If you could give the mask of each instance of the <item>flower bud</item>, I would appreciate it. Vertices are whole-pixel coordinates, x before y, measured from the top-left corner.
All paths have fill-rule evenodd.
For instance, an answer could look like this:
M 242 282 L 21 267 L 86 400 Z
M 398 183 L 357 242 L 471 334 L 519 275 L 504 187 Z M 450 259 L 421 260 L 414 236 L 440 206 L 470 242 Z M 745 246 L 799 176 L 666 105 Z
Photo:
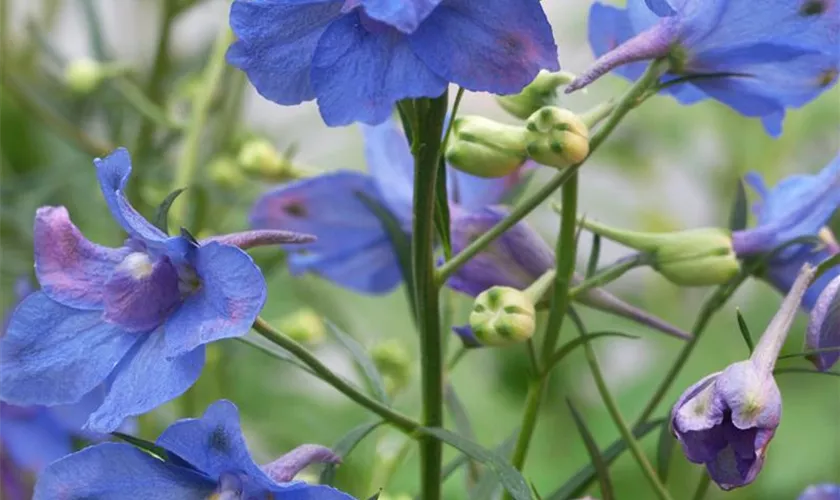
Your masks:
M 521 127 L 502 124 L 480 116 L 467 116 L 455 120 L 452 126 L 452 134 L 449 139 L 446 151 L 446 159 L 454 168 L 479 177 L 492 178 L 503 177 L 511 174 L 524 163 L 527 158 L 525 147 L 525 130 Z
M 239 151 L 237 161 L 243 170 L 248 173 L 268 181 L 280 182 L 299 177 L 299 173 L 295 171 L 288 158 L 280 152 L 266 139 L 258 138 L 245 141 Z
M 389 394 L 395 394 L 407 386 L 410 380 L 412 360 L 409 354 L 403 345 L 398 340 L 390 340 L 374 345 L 370 350 L 370 355 L 375 365 L 383 377 L 386 385 L 386 392 Z
M 65 69 L 64 76 L 64 80 L 67 86 L 73 91 L 80 94 L 88 94 L 96 89 L 102 82 L 105 78 L 109 76 L 103 65 L 97 61 L 87 58 L 82 58 L 71 61 Z
M 581 220 L 583 227 L 595 233 L 635 249 L 648 253 L 651 258 L 651 266 L 671 282 L 683 286 L 703 286 L 723 284 L 733 278 L 740 270 L 740 264 L 734 252 L 731 237 L 728 231 L 715 228 L 706 228 L 666 233 L 649 233 L 621 230 L 588 220 Z
M 241 187 L 247 179 L 243 174 L 236 161 L 230 157 L 224 156 L 212 160 L 208 167 L 211 180 L 220 186 L 232 190 Z
M 540 164 L 561 168 L 582 162 L 589 155 L 589 130 L 585 123 L 576 115 L 568 110 L 550 106 L 546 106 L 533 113 L 528 119 L 526 127 L 527 131 L 526 141 L 528 155 Z
M 504 345 L 526 341 L 533 336 L 535 330 L 536 312 L 533 304 L 524 292 L 510 287 L 495 286 L 483 292 L 476 298 L 469 320 L 470 326 L 476 339 L 483 345 Z
M 574 78 L 573 74 L 566 72 L 550 72 L 542 69 L 533 81 L 517 94 L 496 97 L 498 104 L 506 111 L 512 115 L 523 120 L 542 107 L 553 104 L 557 95 L 557 90 L 560 86 L 570 83 Z
M 840 293 L 840 275 L 831 280 L 827 286 L 820 293 L 816 302 L 811 311 L 805 342 L 806 350 L 814 350 L 830 348 L 840 348 Z M 807 357 L 820 371 L 826 371 L 832 368 L 840 357 L 840 351 L 829 351 L 811 355 Z
M 320 343 L 325 336 L 326 331 L 324 323 L 320 316 L 314 310 L 307 308 L 302 308 L 282 318 L 278 324 L 279 329 L 294 340 L 300 343 L 310 345 L 316 345 Z

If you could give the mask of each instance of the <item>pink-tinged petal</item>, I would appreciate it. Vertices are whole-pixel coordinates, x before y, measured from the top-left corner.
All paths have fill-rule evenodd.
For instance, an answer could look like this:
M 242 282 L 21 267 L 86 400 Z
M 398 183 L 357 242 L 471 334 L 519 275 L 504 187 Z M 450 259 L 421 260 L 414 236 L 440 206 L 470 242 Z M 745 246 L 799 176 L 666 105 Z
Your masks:
M 116 268 L 112 276 L 105 285 L 105 294 L 103 319 L 118 325 L 131 332 L 147 332 L 162 324 L 174 309 L 181 301 L 178 272 L 166 256 L 152 262 L 148 253 L 136 252 L 128 255 Z
M 262 470 L 272 479 L 277 482 L 290 482 L 301 471 L 310 465 L 318 463 L 322 463 L 337 464 L 341 462 L 341 458 L 330 449 L 323 446 L 311 444 L 306 444 L 300 446 L 278 458 L 278 459 L 266 465 L 262 466 Z
M 115 325 L 103 322 L 99 311 L 82 311 L 59 304 L 42 292 L 36 292 L 25 299 L 14 312 L 5 335 L 0 342 L 0 399 L 18 405 L 54 405 L 75 403 L 104 381 L 120 361 L 140 338 Z
M 165 332 L 167 356 L 176 356 L 191 351 L 201 345 L 221 339 L 241 336 L 247 333 L 264 305 L 266 298 L 266 287 L 264 279 L 259 269 L 248 254 L 238 248 L 214 242 L 197 248 L 192 265 L 200 283 L 198 287 L 171 316 L 163 326 Z
M 221 244 L 235 246 L 243 250 L 263 246 L 286 244 L 298 244 L 311 243 L 317 240 L 315 236 L 306 234 L 279 230 L 253 230 L 210 237 L 201 241 L 202 245 L 215 241 Z
M 103 305 L 103 294 L 106 283 L 115 268 L 131 250 L 125 248 L 113 249 L 97 245 L 86 239 L 71 221 L 65 207 L 40 207 L 36 213 L 34 228 L 34 255 L 36 275 L 43 291 L 52 299 L 64 305 L 78 309 L 101 309 Z

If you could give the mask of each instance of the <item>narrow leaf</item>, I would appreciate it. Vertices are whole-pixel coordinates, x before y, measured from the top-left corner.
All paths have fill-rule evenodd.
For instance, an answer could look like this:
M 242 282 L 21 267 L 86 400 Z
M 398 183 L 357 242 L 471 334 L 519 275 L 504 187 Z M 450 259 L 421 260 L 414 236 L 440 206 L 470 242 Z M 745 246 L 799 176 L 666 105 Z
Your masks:
M 587 279 L 593 276 L 597 270 L 600 256 L 601 236 L 598 234 L 593 233 L 592 245 L 588 262 L 587 266 L 586 277 Z
M 343 459 L 351 453 L 359 443 L 377 428 L 385 422 L 382 420 L 377 421 L 360 425 L 352 429 L 333 446 L 332 451 L 337 455 Z M 327 463 L 320 475 L 319 484 L 332 485 L 335 477 L 335 470 L 338 464 Z
M 445 161 L 441 160 L 439 166 L 436 185 L 435 225 L 444 253 L 445 260 L 448 260 L 452 258 L 451 236 L 450 231 L 451 227 L 449 206 L 447 182 L 447 170 Z
M 836 254 L 820 263 L 817 268 L 817 270 L 814 279 L 815 280 L 831 269 L 839 265 L 840 265 L 840 254 Z
M 750 354 L 752 354 L 754 347 L 754 342 L 750 333 L 748 327 L 744 318 L 739 308 L 736 308 L 736 314 L 740 333 L 744 340 L 748 348 Z
M 153 455 L 163 460 L 170 460 L 171 454 L 165 449 L 152 442 L 143 439 L 119 432 L 112 432 L 111 435 L 121 440 Z
M 374 397 L 382 403 L 389 404 L 384 382 L 382 377 L 370 356 L 366 350 L 361 344 L 348 334 L 339 329 L 336 325 L 329 321 L 325 320 L 324 322 L 328 329 L 339 342 L 345 347 L 361 370 Z
M 660 431 L 657 447 L 657 475 L 664 484 L 667 480 L 670 468 L 670 464 L 676 442 L 676 439 L 670 430 L 669 426 L 663 425 Z
M 745 229 L 747 227 L 748 217 L 747 197 L 744 185 L 741 179 L 739 178 L 736 185 L 736 189 L 735 198 L 730 212 L 729 223 L 729 229 L 733 231 L 737 231 Z
M 580 434 L 589 455 L 593 467 L 599 480 L 602 500 L 613 500 L 615 497 L 611 480 L 610 479 L 608 466 L 604 460 L 592 435 L 578 412 L 569 399 L 567 403 L 575 424 Z
M 799 357 L 806 357 L 819 354 L 831 352 L 836 352 L 840 351 L 840 347 L 828 347 L 824 348 L 810 350 L 794 353 L 782 355 L 777 358 L 778 360 L 789 359 Z
M 475 441 L 475 436 L 472 425 L 466 410 L 461 400 L 458 396 L 452 384 L 449 383 L 444 386 L 444 402 L 447 409 L 457 431 L 461 435 L 470 440 Z M 478 472 L 476 464 L 470 460 L 469 472 L 473 480 L 477 480 Z
M 605 331 L 601 332 L 590 333 L 572 340 L 568 342 L 559 348 L 548 361 L 543 372 L 548 373 L 563 359 L 576 348 L 581 346 L 585 343 L 601 337 L 617 337 L 631 339 L 638 339 L 638 336 L 628 334 L 620 332 Z
M 840 377 L 840 372 L 822 371 L 814 369 L 804 368 L 778 368 L 773 371 L 774 375 L 792 373 L 809 374 L 824 375 Z
M 181 188 L 173 191 L 168 195 L 164 199 L 157 208 L 152 221 L 153 225 L 160 229 L 166 234 L 168 234 L 168 214 L 172 204 L 181 193 L 185 191 L 185 188 Z
M 456 434 L 441 428 L 433 428 L 423 427 L 421 431 L 442 441 L 470 456 L 486 466 L 493 472 L 507 492 L 516 500 L 531 500 L 530 490 L 527 483 L 519 472 L 502 456 Z
M 495 453 L 502 456 L 509 456 L 512 452 L 518 436 L 519 429 L 517 427 L 507 438 L 494 448 Z M 461 454 L 450 462 L 443 468 L 442 477 L 442 482 L 444 481 L 470 460 L 469 454 Z
M 377 500 L 379 499 L 381 494 L 381 489 L 380 492 L 378 492 L 369 498 L 368 500 Z
M 314 376 L 319 377 L 311 369 L 296 358 L 293 354 L 286 350 L 253 333 L 250 333 L 245 336 L 239 337 L 235 337 L 235 340 L 248 345 L 276 359 L 293 364 L 298 368 Z

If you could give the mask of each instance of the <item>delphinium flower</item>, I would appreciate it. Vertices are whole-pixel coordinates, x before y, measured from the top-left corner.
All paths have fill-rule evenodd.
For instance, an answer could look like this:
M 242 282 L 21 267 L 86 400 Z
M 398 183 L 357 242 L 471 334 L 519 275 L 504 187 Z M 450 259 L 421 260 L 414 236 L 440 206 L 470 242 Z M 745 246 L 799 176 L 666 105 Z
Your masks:
M 49 500 L 67 498 L 84 498 L 133 499 L 145 495 L 162 500 L 272 498 L 278 500 L 353 500 L 351 496 L 327 486 L 308 484 L 293 480 L 295 475 L 311 463 L 336 463 L 340 459 L 328 449 L 317 445 L 304 445 L 260 468 L 252 459 L 241 431 L 237 407 L 228 401 L 222 400 L 212 404 L 201 418 L 179 420 L 166 429 L 155 444 L 166 452 L 166 457 L 154 456 L 130 445 L 121 443 L 99 444 L 70 455 L 50 465 L 40 476 L 35 489 L 34 500 Z
M 51 406 L 74 403 L 104 383 L 106 392 L 103 402 L 86 423 L 91 430 L 106 432 L 116 429 L 126 417 L 146 412 L 182 394 L 197 380 L 204 363 L 205 343 L 245 334 L 265 303 L 266 289 L 261 272 L 243 249 L 262 244 L 290 243 L 312 239 L 283 231 L 256 231 L 226 235 L 199 242 L 188 235 L 169 237 L 142 217 L 129 203 L 124 194 L 131 169 L 129 154 L 122 148 L 106 158 L 95 160 L 98 179 L 110 212 L 129 236 L 122 248 L 108 248 L 89 242 L 71 222 L 65 207 L 43 207 L 37 210 L 34 229 L 35 271 L 41 290 L 30 295 L 16 308 L 0 347 L 0 400 L 19 406 L 40 405 Z
M 628 0 L 627 9 L 620 9 L 597 2 L 591 8 L 589 22 L 589 41 L 598 59 L 591 68 L 568 87 L 567 92 L 583 87 L 614 68 L 622 76 L 634 80 L 642 74 L 645 60 L 667 58 L 669 66 L 661 81 L 674 85 L 667 90 L 684 105 L 708 98 L 717 100 L 746 116 L 760 118 L 769 134 L 780 135 L 785 109 L 807 104 L 836 82 L 840 64 L 840 8 L 835 0 L 794 0 L 757 2 L 753 0 Z
M 403 279 L 396 252 L 381 220 L 362 198 L 366 197 L 389 211 L 406 232 L 410 232 L 413 191 L 413 160 L 405 137 L 392 120 L 377 126 L 363 126 L 369 175 L 348 171 L 339 171 L 278 186 L 265 194 L 255 204 L 250 215 L 252 227 L 259 229 L 283 228 L 315 235 L 318 239 L 314 242 L 292 247 L 288 262 L 290 271 L 294 274 L 313 272 L 339 285 L 362 293 L 377 294 L 392 291 Z M 481 178 L 448 168 L 448 188 L 452 211 L 471 211 L 498 202 L 517 184 L 526 166 L 505 177 L 490 179 Z
M 836 484 L 827 484 L 812 485 L 805 489 L 797 499 L 798 500 L 840 500 L 840 485 Z
M 783 250 L 770 260 L 763 277 L 782 293 L 786 293 L 792 285 L 801 266 L 805 263 L 816 265 L 840 252 L 840 248 L 833 234 L 825 225 L 840 205 L 840 155 L 815 175 L 794 175 L 783 180 L 771 190 L 767 188 L 759 175 L 755 173 L 748 174 L 746 180 L 762 199 L 755 207 L 757 215 L 757 226 L 733 233 L 733 247 L 737 255 L 743 258 L 767 253 L 793 239 L 806 236 L 817 237 L 821 240 L 820 244 L 807 243 L 795 244 Z M 806 336 L 807 349 L 816 349 L 840 346 L 840 332 L 835 328 L 816 328 Z M 814 308 L 821 293 L 833 279 L 840 275 L 840 267 L 834 267 L 818 278 L 806 292 L 802 301 L 802 307 L 809 311 Z M 814 356 L 815 364 L 822 369 L 828 369 L 837 359 L 834 353 L 826 352 Z
M 721 372 L 714 373 L 704 378 L 684 392 L 673 408 L 671 416 L 671 427 L 689 461 L 705 465 L 711 479 L 726 491 L 752 483 L 763 466 L 766 450 L 780 422 L 782 407 L 782 398 L 773 376 L 773 368 L 803 296 L 816 271 L 806 263 L 748 360 L 734 363 Z
M 506 94 L 517 93 L 535 78 L 540 69 L 558 70 L 557 50 L 550 27 L 539 0 L 485 0 L 480 2 L 465 0 L 235 0 L 230 11 L 230 24 L 238 39 L 229 50 L 228 61 L 245 72 L 260 94 L 281 105 L 293 105 L 316 98 L 323 120 L 330 126 L 344 125 L 357 121 L 372 124 L 382 123 L 390 116 L 397 101 L 408 98 L 438 97 L 451 82 L 470 90 Z

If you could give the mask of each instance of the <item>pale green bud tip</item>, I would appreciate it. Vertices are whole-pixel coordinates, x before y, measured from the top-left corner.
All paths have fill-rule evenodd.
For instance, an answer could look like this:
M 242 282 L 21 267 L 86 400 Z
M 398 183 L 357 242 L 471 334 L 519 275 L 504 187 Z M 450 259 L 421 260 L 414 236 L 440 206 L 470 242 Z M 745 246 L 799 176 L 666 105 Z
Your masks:
M 469 320 L 470 325 L 477 340 L 484 345 L 504 345 L 523 342 L 532 337 L 535 330 L 536 312 L 533 304 L 524 292 L 513 288 L 496 286 L 484 291 L 476 299 Z
M 467 116 L 455 120 L 446 151 L 446 159 L 454 168 L 476 176 L 488 178 L 502 177 L 511 174 L 525 162 L 526 156 L 524 137 L 526 133 L 522 128 L 503 124 L 478 116 Z
M 589 155 L 589 129 L 580 117 L 568 110 L 550 106 L 546 106 L 533 113 L 528 119 L 526 126 L 527 132 L 527 152 L 529 156 L 539 163 L 557 168 L 562 168 L 582 162 Z
M 268 140 L 262 139 L 252 139 L 245 142 L 240 149 L 237 159 L 237 161 L 244 170 L 250 173 L 271 178 L 281 176 L 286 168 L 286 161 L 273 145 Z
M 70 62 L 65 69 L 64 78 L 66 85 L 73 91 L 82 94 L 86 94 L 91 92 L 96 89 L 107 76 L 102 64 L 94 60 L 86 58 L 82 58 Z
M 525 119 L 542 107 L 553 104 L 556 99 L 558 87 L 570 83 L 574 78 L 573 74 L 566 72 L 550 72 L 542 69 L 533 81 L 518 94 L 503 96 L 497 96 L 497 102 L 506 111 L 517 118 Z
M 374 364 L 382 375 L 385 380 L 388 392 L 392 392 L 397 391 L 407 386 L 410 380 L 412 361 L 411 357 L 402 343 L 396 340 L 389 340 L 375 345 L 371 348 L 369 353 Z
M 654 266 L 661 274 L 674 283 L 683 286 L 707 286 L 724 284 L 736 276 L 740 271 L 740 263 L 733 250 L 731 237 L 728 231 L 715 228 L 707 228 L 678 232 L 669 234 L 654 252 L 655 259 Z
M 293 339 L 298 342 L 311 345 L 319 344 L 325 336 L 326 331 L 324 322 L 316 312 L 308 308 L 304 308 L 288 315 L 281 319 L 278 325 L 280 330 Z
M 224 156 L 213 160 L 208 166 L 208 170 L 212 181 L 220 186 L 232 189 L 237 188 L 242 186 L 246 180 L 237 162 L 231 157 Z

